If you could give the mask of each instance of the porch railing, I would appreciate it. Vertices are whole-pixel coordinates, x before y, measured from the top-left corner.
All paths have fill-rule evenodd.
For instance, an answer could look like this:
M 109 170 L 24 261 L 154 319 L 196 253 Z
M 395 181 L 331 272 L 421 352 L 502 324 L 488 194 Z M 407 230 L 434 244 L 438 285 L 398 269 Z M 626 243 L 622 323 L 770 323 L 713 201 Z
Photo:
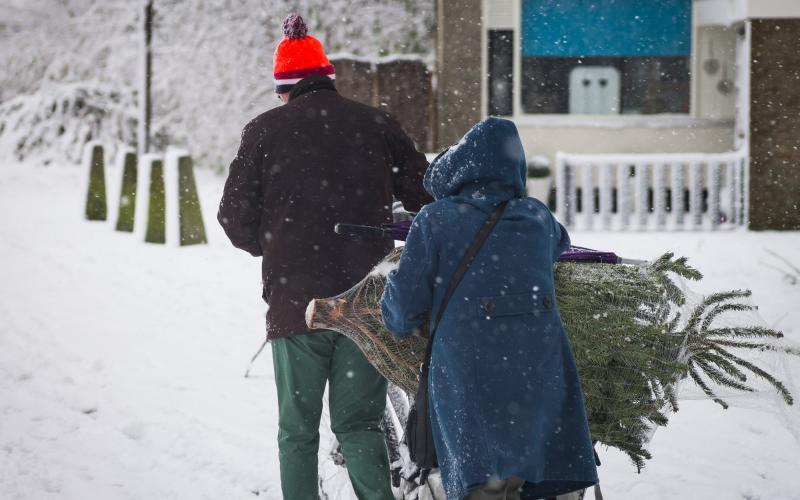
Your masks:
M 556 216 L 568 227 L 581 229 L 628 230 L 713 229 L 741 226 L 747 220 L 746 177 L 748 157 L 745 150 L 715 154 L 606 154 L 598 155 L 558 153 L 556 157 L 555 182 Z

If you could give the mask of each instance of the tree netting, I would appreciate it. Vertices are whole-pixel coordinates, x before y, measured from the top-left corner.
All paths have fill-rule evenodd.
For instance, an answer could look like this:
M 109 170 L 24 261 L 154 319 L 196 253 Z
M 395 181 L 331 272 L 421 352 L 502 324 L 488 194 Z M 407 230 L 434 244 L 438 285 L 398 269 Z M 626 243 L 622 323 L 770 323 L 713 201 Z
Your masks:
M 685 380 L 692 380 L 702 393 L 724 407 L 729 396 L 741 393 L 753 394 L 768 391 L 778 396 L 784 406 L 793 404 L 793 394 L 777 374 L 784 374 L 773 361 L 799 351 L 780 341 L 782 334 L 764 326 L 745 314 L 756 310 L 749 300 L 750 292 L 737 290 L 700 297 L 687 292 L 684 280 L 700 280 L 701 273 L 687 264 L 687 260 L 668 253 L 654 261 L 640 265 L 612 264 L 601 262 L 560 262 L 555 265 L 555 280 L 558 308 L 574 353 L 584 394 L 586 411 L 593 439 L 623 451 L 639 469 L 651 456 L 646 447 L 657 426 L 666 426 L 671 412 L 678 410 L 678 385 Z M 412 395 L 416 392 L 419 368 L 426 350 L 427 337 L 418 335 L 400 338 L 388 331 L 381 320 L 380 301 L 388 272 L 397 266 L 402 249 L 396 248 L 366 278 L 349 290 L 335 297 L 312 300 L 305 318 L 310 328 L 325 328 L 340 332 L 355 342 L 375 368 L 391 382 Z
M 306 322 L 310 328 L 322 328 L 335 330 L 343 334 L 355 342 L 373 366 L 388 380 L 410 394 L 415 394 L 418 381 L 418 372 L 426 351 L 427 343 L 426 337 L 416 335 L 400 338 L 392 334 L 385 327 L 381 318 L 380 301 L 388 272 L 397 266 L 403 248 L 395 248 L 366 278 L 344 293 L 332 298 L 312 300 L 306 312 Z
M 800 404 L 787 404 L 787 396 L 792 400 L 800 393 L 797 384 L 800 379 L 800 345 L 781 336 L 774 336 L 776 327 L 768 325 L 760 314 L 748 291 L 742 291 L 743 297 L 736 299 L 740 307 L 727 310 L 713 317 L 710 332 L 730 331 L 730 339 L 721 338 L 717 343 L 727 357 L 733 357 L 735 365 L 742 364 L 734 358 L 742 358 L 744 369 L 734 376 L 740 381 L 744 376 L 747 389 L 742 390 L 735 384 L 718 383 L 703 373 L 697 373 L 697 377 L 688 376 L 679 383 L 679 400 L 695 400 L 710 399 L 724 408 L 745 408 L 769 411 L 784 424 L 784 428 L 792 433 L 795 439 L 800 440 Z M 707 342 L 696 342 L 688 346 L 689 352 L 702 363 L 705 358 L 713 358 L 716 353 Z M 687 305 L 685 311 L 691 311 L 690 305 L 700 304 L 708 298 L 696 293 L 683 285 Z M 751 336 L 754 332 L 773 332 L 759 337 Z M 700 379 L 705 385 L 696 383 L 695 378 Z M 706 389 L 711 389 L 712 395 L 707 394 Z M 748 368 L 751 364 L 755 372 Z

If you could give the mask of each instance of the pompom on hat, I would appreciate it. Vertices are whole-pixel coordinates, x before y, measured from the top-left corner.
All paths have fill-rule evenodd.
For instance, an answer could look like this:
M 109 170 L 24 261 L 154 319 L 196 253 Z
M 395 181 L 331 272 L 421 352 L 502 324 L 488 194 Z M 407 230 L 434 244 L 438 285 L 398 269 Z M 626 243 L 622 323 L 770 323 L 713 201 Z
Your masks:
M 276 93 L 290 92 L 294 85 L 304 78 L 315 75 L 323 75 L 335 79 L 335 71 L 327 57 L 319 40 L 308 35 L 308 28 L 301 16 L 297 14 L 290 14 L 283 22 L 284 37 L 276 48 L 273 60 L 273 68 Z

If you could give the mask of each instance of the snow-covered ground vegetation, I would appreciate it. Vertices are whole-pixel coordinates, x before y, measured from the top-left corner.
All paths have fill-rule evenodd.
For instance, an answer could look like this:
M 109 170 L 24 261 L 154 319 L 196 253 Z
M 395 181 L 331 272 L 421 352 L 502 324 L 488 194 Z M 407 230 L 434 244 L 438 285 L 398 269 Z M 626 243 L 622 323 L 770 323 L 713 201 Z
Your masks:
M 135 103 L 132 93 L 119 91 L 105 84 L 89 83 L 66 83 L 46 82 L 39 93 L 18 96 L 4 105 L 0 105 L 0 151 L 9 152 L 17 159 L 35 159 L 44 164 L 69 162 L 76 162 L 80 160 L 84 144 L 91 140 L 99 140 L 113 148 L 136 142 L 136 130 Z
M 108 96 L 105 120 L 117 120 L 122 116 L 127 131 L 129 113 L 135 130 L 138 63 L 140 44 L 141 2 L 124 0 L 4 0 L 0 9 L 0 133 L 0 156 L 17 161 L 24 159 L 40 162 L 75 161 L 88 132 L 72 120 L 75 114 L 48 114 L 52 99 L 65 93 L 74 101 L 77 89 Z M 153 131 L 155 149 L 163 150 L 169 144 L 189 149 L 201 166 L 222 169 L 237 146 L 240 132 L 249 119 L 278 104 L 273 92 L 272 53 L 282 34 L 280 22 L 296 5 L 278 0 L 250 0 L 234 2 L 216 2 L 205 0 L 159 0 L 155 2 L 153 77 Z M 433 17 L 433 1 L 383 0 L 313 0 L 304 2 L 299 13 L 307 19 L 311 35 L 320 38 L 329 54 L 340 52 L 369 57 L 391 54 L 428 54 L 433 46 L 429 35 Z M 115 139 L 133 147 L 134 136 L 104 126 L 89 138 Z M 42 139 L 34 143 L 29 140 L 19 147 L 23 135 Z
M 213 218 L 224 180 L 207 169 L 196 173 L 210 244 L 182 248 L 144 244 L 136 234 L 114 232 L 113 221 L 90 223 L 82 219 L 86 182 L 82 169 L 66 165 L 45 167 L 7 163 L 0 165 L 0 423 L 0 499 L 215 499 L 280 498 L 277 452 L 277 410 L 269 349 L 257 361 L 248 379 L 242 373 L 265 335 L 259 261 L 231 247 Z M 797 471 L 800 442 L 792 435 L 777 402 L 767 397 L 727 398 L 732 407 L 725 411 L 687 386 L 679 410 L 655 435 L 649 448 L 654 456 L 639 475 L 623 453 L 599 447 L 604 496 L 615 500 L 675 499 L 800 499 L 800 476 Z M 800 342 L 800 286 L 774 252 L 796 263 L 799 233 L 687 232 L 669 233 L 574 233 L 575 244 L 611 250 L 630 258 L 652 259 L 669 250 L 685 256 L 707 276 L 693 288 L 699 293 L 750 287 L 765 324 L 784 332 L 789 341 Z M 346 485 L 346 474 L 329 459 L 330 434 L 323 431 L 321 461 L 328 484 Z M 786 366 L 790 389 L 800 386 L 800 367 L 795 359 Z M 345 486 L 338 498 L 351 499 Z

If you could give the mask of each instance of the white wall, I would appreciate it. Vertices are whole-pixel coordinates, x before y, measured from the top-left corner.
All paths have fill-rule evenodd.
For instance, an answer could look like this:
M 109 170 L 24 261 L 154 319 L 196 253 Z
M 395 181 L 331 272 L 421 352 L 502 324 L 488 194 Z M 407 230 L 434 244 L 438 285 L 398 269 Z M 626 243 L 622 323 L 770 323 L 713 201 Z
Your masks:
M 800 17 L 800 1 L 796 0 L 747 0 L 747 14 L 748 18 L 787 18 Z
M 800 17 L 800 0 L 695 0 L 694 13 L 697 25 L 714 25 L 729 26 L 747 19 L 768 18 L 789 18 Z
M 736 76 L 736 39 L 739 25 L 733 26 L 706 25 L 695 27 L 692 66 L 693 77 L 692 86 L 693 113 L 695 117 L 714 119 L 733 119 L 735 114 L 736 92 L 734 83 Z M 723 91 L 723 85 L 728 89 L 727 93 Z

